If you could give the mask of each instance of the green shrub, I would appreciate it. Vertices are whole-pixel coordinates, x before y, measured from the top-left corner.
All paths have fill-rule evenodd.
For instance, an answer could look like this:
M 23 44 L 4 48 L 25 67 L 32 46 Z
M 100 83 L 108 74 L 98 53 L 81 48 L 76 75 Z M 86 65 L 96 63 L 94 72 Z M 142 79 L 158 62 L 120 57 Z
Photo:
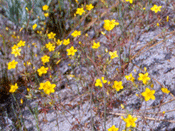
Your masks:
M 46 2 L 44 2 L 40 0 L 34 0 L 36 1 L 30 0 L 23 0 L 25 1 L 19 0 L 7 0 L 7 6 L 2 7 L 4 8 L 6 17 L 14 23 L 17 27 L 20 27 L 25 28 L 27 26 L 32 25 L 36 23 L 40 20 L 45 20 L 45 18 L 42 10 L 42 6 L 46 4 L 49 6 L 51 1 L 52 0 L 46 0 Z M 28 8 L 28 12 L 26 8 L 26 6 Z

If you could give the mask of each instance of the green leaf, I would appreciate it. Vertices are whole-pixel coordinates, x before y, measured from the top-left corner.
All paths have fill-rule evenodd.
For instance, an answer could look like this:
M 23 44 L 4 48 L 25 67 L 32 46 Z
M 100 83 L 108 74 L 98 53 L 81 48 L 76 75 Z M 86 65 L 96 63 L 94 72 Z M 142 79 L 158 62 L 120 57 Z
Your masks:
M 29 22 L 30 25 L 33 25 L 38 22 L 38 19 L 36 19 L 34 20 Z
M 48 0 L 47 5 L 49 6 L 52 0 Z

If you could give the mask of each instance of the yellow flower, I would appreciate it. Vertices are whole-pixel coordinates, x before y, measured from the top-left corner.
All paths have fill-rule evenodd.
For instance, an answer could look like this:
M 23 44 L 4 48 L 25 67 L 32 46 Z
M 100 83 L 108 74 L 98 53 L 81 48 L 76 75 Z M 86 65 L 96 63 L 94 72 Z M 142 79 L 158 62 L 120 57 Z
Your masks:
M 75 30 L 71 35 L 74 37 L 80 36 L 81 35 L 81 31 L 79 31 Z
M 32 27 L 34 31 L 37 26 L 37 24 L 34 24 Z
M 21 54 L 20 53 L 21 49 L 17 48 L 16 48 L 12 49 L 11 55 L 12 54 L 14 54 L 16 58 L 19 54 L 20 57 Z
M 157 23 L 158 28 L 159 27 L 159 23 Z
M 58 64 L 59 64 L 61 60 L 59 60 L 55 63 Z
M 54 51 L 55 47 L 52 43 L 48 42 L 50 43 L 46 44 L 46 48 L 51 52 L 52 51 Z
M 39 89 L 43 89 L 46 94 L 49 95 L 51 94 L 49 93 L 54 93 L 55 91 L 55 89 L 53 89 L 57 86 L 55 84 L 51 84 L 50 81 L 46 81 L 45 83 L 40 83 L 40 85 Z
M 45 83 L 40 83 L 39 91 L 40 90 L 41 90 L 45 88 Z
M 156 13 L 160 11 L 162 10 L 160 10 L 162 6 L 158 6 L 154 4 L 154 6 L 150 9 Z
M 106 48 L 105 47 L 105 52 L 108 53 L 108 49 Z
M 45 5 L 41 8 L 45 11 L 48 10 L 49 6 L 47 5 Z
M 25 8 L 28 12 L 29 11 L 27 7 Z
M 16 45 L 19 47 L 25 46 L 25 41 L 20 40 L 18 44 Z
M 121 104 L 121 108 L 124 109 L 125 108 L 123 104 Z
M 52 32 L 51 32 L 47 35 L 49 39 L 53 39 L 54 38 L 56 34 Z
M 68 45 L 70 43 L 70 39 L 68 38 L 69 39 L 64 39 L 63 41 L 63 45 Z
M 32 43 L 33 46 L 37 44 L 36 43 Z
M 23 103 L 23 99 L 21 97 L 20 102 L 22 105 Z
M 137 79 L 143 82 L 143 84 L 146 84 L 148 80 L 149 82 L 150 78 L 149 76 L 148 78 L 148 73 L 142 74 L 143 73 L 139 73 L 139 78 Z
M 100 79 L 98 79 L 96 80 L 95 86 L 99 86 L 102 87 L 102 82 L 104 83 L 107 83 L 108 81 L 104 79 L 104 77 L 101 77 L 102 80 L 102 82 L 101 81 Z
M 136 127 L 135 121 L 138 119 L 136 117 L 132 117 L 130 114 L 126 117 L 128 118 L 123 119 L 126 123 L 126 127 L 130 127 L 131 126 L 132 127 Z
M 90 11 L 90 10 L 94 8 L 95 7 L 91 4 L 87 5 L 86 4 L 86 9 Z
M 27 65 L 29 65 L 30 67 L 31 63 L 32 62 L 27 61 Z
M 105 36 L 106 34 L 102 31 L 101 30 L 101 34 Z
M 12 34 L 12 38 L 16 39 L 17 37 L 16 36 Z
M 9 92 L 14 93 L 18 88 L 17 83 L 14 84 L 16 85 L 11 85 L 10 88 Z
M 118 131 L 118 127 L 117 129 L 114 124 L 112 127 L 107 130 L 110 131 Z
M 98 49 L 100 46 L 100 42 L 96 43 L 94 41 L 92 48 L 94 49 Z
M 167 23 L 169 20 L 169 16 L 166 17 Z
M 161 88 L 162 92 L 165 93 L 169 94 L 170 91 L 166 88 L 162 87 L 164 88 Z
M 16 49 L 19 47 L 17 45 L 13 45 L 11 48 L 13 49 L 11 50 Z
M 111 20 L 104 20 L 104 26 L 103 27 L 108 31 L 112 30 L 116 25 L 120 25 L 119 24 L 118 22 L 115 22 L 114 18 L 113 20 L 109 21 Z
M 153 88 L 154 86 L 154 84 L 151 84 L 150 87 Z
M 44 16 L 47 17 L 49 16 L 49 13 L 44 13 Z
M 133 1 L 134 0 L 126 0 L 126 2 L 130 2 L 132 5 Z
M 81 15 L 85 12 L 83 8 L 77 8 L 76 14 L 77 14 Z
M 107 83 L 107 80 L 104 79 L 104 77 L 101 77 L 103 83 Z
M 77 4 L 79 4 L 78 0 L 75 0 Z
M 143 97 L 144 96 L 145 97 L 145 101 L 151 100 L 149 99 L 155 100 L 155 95 L 154 97 L 155 90 L 151 90 L 148 88 L 146 88 L 145 92 L 141 93 Z
M 62 44 L 62 42 L 59 38 L 57 41 L 57 44 L 58 46 Z
M 119 90 L 123 89 L 122 82 L 122 81 L 117 82 L 119 81 L 114 81 L 113 89 L 114 87 L 116 90 L 117 91 L 121 91 Z
M 27 89 L 28 93 L 30 90 L 28 87 Z
M 95 86 L 99 86 L 102 87 L 102 83 L 100 79 L 97 79 L 95 85 Z
M 45 83 L 40 83 L 39 91 L 40 90 L 41 90 L 45 88 Z
M 129 81 L 134 82 L 135 78 L 131 75 L 133 74 L 131 72 L 130 74 L 125 76 L 125 78 Z
M 17 63 L 14 59 L 13 61 L 8 63 L 8 70 L 16 68 L 16 64 L 18 64 L 18 61 Z
M 68 57 L 70 55 L 74 56 L 76 54 L 74 53 L 78 51 L 75 49 L 74 49 L 73 45 L 70 49 L 67 49 L 68 55 L 67 53 Z
M 71 77 L 75 77 L 75 75 L 70 74 L 69 76 Z
M 109 54 L 111 57 L 111 59 L 115 59 L 114 58 L 118 57 L 117 52 L 118 51 L 113 51 L 115 52 L 109 52 Z
M 44 57 L 41 57 L 43 64 L 47 63 L 48 62 L 49 62 L 50 57 L 46 55 L 42 56 Z
M 40 77 L 42 74 L 46 74 L 48 69 L 48 67 L 46 68 L 43 66 L 37 70 L 39 74 Z

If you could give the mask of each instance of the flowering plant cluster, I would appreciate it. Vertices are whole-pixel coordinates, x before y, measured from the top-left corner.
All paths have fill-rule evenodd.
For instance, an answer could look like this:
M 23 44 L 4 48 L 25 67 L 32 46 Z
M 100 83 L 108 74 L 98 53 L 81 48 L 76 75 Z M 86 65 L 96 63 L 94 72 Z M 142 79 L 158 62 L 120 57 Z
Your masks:
M 143 104 L 139 105 L 138 109 L 132 109 L 133 106 L 128 104 L 128 99 L 133 96 L 141 102 L 145 103 L 145 106 L 150 105 L 146 103 L 156 100 L 156 93 L 160 91 L 165 99 L 166 95 L 173 96 L 169 88 L 162 86 L 159 90 L 154 87 L 154 80 L 151 75 L 149 70 L 145 67 L 141 69 L 142 66 L 134 65 L 138 70 L 134 69 L 132 72 L 130 69 L 130 64 L 133 64 L 133 60 L 135 57 L 132 48 L 128 43 L 134 43 L 136 35 L 134 27 L 143 28 L 147 24 L 141 22 L 144 17 L 152 18 L 153 16 L 159 16 L 159 11 L 161 15 L 162 6 L 152 5 L 148 7 L 144 6 L 144 2 L 132 0 L 122 0 L 115 3 L 120 6 L 116 8 L 110 8 L 100 15 L 96 15 L 102 12 L 101 8 L 108 8 L 110 1 L 101 0 L 98 4 L 103 3 L 100 8 L 96 8 L 96 4 L 87 4 L 87 3 L 80 5 L 78 0 L 75 0 L 76 4 L 74 11 L 70 13 L 73 19 L 72 21 L 65 21 L 65 23 L 71 23 L 71 29 L 68 31 L 62 30 L 54 30 L 50 31 L 47 23 L 49 18 L 45 18 L 51 16 L 58 11 L 48 4 L 43 4 L 40 8 L 42 12 L 44 19 L 43 19 L 38 16 L 38 21 L 32 23 L 32 28 L 31 32 L 36 34 L 30 37 L 38 36 L 42 41 L 39 46 L 35 43 L 30 42 L 27 38 L 26 42 L 17 34 L 13 33 L 12 38 L 14 41 L 9 54 L 13 59 L 5 64 L 9 72 L 14 71 L 25 79 L 25 85 L 27 89 L 28 93 L 24 98 L 37 98 L 36 92 L 41 93 L 41 96 L 48 100 L 44 101 L 44 106 L 50 105 L 54 110 L 59 109 L 60 111 L 67 110 L 67 106 L 74 108 L 73 104 L 67 104 L 64 107 L 64 101 L 59 93 L 56 95 L 56 88 L 60 86 L 63 80 L 65 80 L 64 88 L 68 91 L 70 90 L 70 95 L 74 94 L 81 100 L 77 102 L 78 110 L 82 108 L 81 104 L 88 101 L 90 104 L 91 115 L 96 112 L 95 117 L 104 118 L 104 130 L 113 131 L 124 130 L 137 130 L 143 117 L 145 122 L 147 119 L 152 120 L 154 118 L 144 117 L 142 113 L 147 116 L 147 108 L 142 109 L 139 107 L 144 105 Z M 112 122 L 108 129 L 106 124 L 108 119 L 106 119 L 110 114 L 120 116 L 121 116 L 120 123 Z M 20 85 L 17 80 L 14 80 L 15 85 L 10 84 L 8 89 L 10 93 L 15 93 Z M 25 12 L 32 16 L 33 9 L 25 6 Z M 130 11 L 136 9 L 132 12 L 140 11 L 137 19 L 136 15 L 131 16 Z M 156 23 L 156 29 L 162 25 L 159 18 Z M 72 86 L 72 81 L 78 83 L 75 91 Z M 111 19 L 111 14 L 116 11 L 117 18 Z M 171 18 L 168 15 L 162 23 L 169 22 Z M 25 57 L 29 50 L 32 58 Z M 159 116 L 163 116 L 166 112 L 158 112 Z M 25 68 L 21 71 L 18 70 L 21 65 Z M 19 34 L 22 33 L 23 28 L 19 29 Z M 120 112 L 114 113 L 114 109 L 116 109 Z M 68 33 L 60 36 L 58 36 L 64 32 Z M 148 17 L 144 14 L 149 11 Z M 92 117 L 91 123 L 93 126 L 93 115 Z M 60 71 L 61 68 L 65 69 L 66 71 Z M 23 104 L 23 98 L 19 101 Z M 76 119 L 77 123 L 80 123 L 77 117 Z M 63 14 L 59 14 L 56 16 L 60 17 Z M 46 112 L 47 109 L 40 109 Z M 61 11 L 61 6 L 57 8 Z M 110 16 L 104 16 L 104 14 L 108 14 Z M 96 130 L 101 130 L 98 126 Z M 30 89 L 27 86 L 31 84 Z M 5 29 L 8 33 L 8 28 Z M 126 19 L 122 17 L 127 16 Z M 37 51 L 39 47 L 40 52 Z M 81 91 L 79 87 L 83 88 Z M 133 16 L 135 19 L 131 19 Z M 64 64 L 67 66 L 64 68 Z

